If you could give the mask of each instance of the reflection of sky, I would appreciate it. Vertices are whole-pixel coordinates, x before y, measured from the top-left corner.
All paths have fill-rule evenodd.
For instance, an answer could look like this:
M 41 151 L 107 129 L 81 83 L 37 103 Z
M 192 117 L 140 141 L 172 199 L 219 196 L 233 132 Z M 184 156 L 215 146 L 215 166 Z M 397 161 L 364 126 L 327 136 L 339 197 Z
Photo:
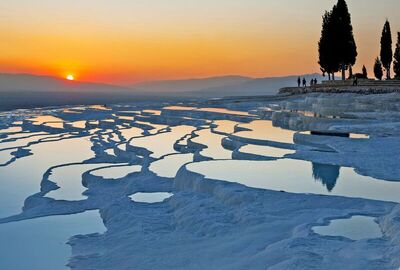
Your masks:
M 28 119 L 33 122 L 35 123 L 33 124 L 39 125 L 48 122 L 62 122 L 64 121 L 60 118 L 50 115 L 42 115 L 34 118 Z
M 291 150 L 273 147 L 268 146 L 252 145 L 246 145 L 240 148 L 240 152 L 251 154 L 253 154 L 263 156 L 280 158 L 285 156 L 286 155 L 295 153 L 295 150 Z
M 0 151 L 0 165 L 3 164 L 4 164 L 9 161 L 9 160 L 13 158 L 14 157 L 10 154 L 16 150 L 6 150 L 4 151 Z
M 128 175 L 129 174 L 142 171 L 141 170 L 141 166 L 137 165 L 131 165 L 127 166 L 122 166 L 105 168 L 97 170 L 91 172 L 92 175 L 103 177 L 105 179 L 117 179 L 122 178 Z
M 293 137 L 295 132 L 288 130 L 282 129 L 278 127 L 273 127 L 272 121 L 266 120 L 257 120 L 247 124 L 243 124 L 239 126 L 245 128 L 252 130 L 250 131 L 243 131 L 235 133 L 236 136 L 241 137 L 255 139 L 272 141 L 286 143 L 293 143 Z
M 0 265 L 0 269 L 41 269 L 45 270 L 49 269 L 70 269 L 65 266 L 71 254 L 71 247 L 66 244 L 70 237 L 80 234 L 101 233 L 105 231 L 105 229 L 98 211 L 92 211 L 73 215 L 47 217 L 36 219 L 16 222 L 12 223 L 0 224 L 0 252 L 1 256 Z
M 374 221 L 374 217 L 360 216 L 354 216 L 349 219 L 332 220 L 328 226 L 317 226 L 313 228 L 313 231 L 318 234 L 328 236 L 340 236 L 352 239 L 353 240 L 369 239 L 382 237 L 382 233 L 378 224 Z
M 15 137 L 25 137 L 22 139 L 18 139 L 14 141 L 0 143 L 0 149 L 16 148 L 19 147 L 25 146 L 29 143 L 39 141 L 37 140 L 43 139 L 49 136 L 47 133 L 41 132 L 37 132 L 33 133 L 28 133 L 24 135 L 26 136 L 21 136 L 19 135 Z M 47 134 L 45 135 L 40 135 L 42 134 Z
M 0 167 L 1 182 L 0 197 L 0 217 L 4 217 L 13 214 L 18 214 L 21 210 L 23 203 L 27 197 L 40 191 L 40 184 L 43 175 L 47 169 L 53 166 L 69 163 L 80 162 L 93 157 L 93 153 L 90 148 L 91 143 L 83 138 L 65 140 L 58 142 L 50 142 L 34 145 L 30 147 L 34 155 L 22 158 L 11 164 L 5 167 Z M 79 149 L 79 151 L 71 151 L 71 149 Z
M 167 156 L 164 158 L 160 160 L 151 163 L 149 169 L 153 172 L 162 177 L 167 177 L 172 178 L 176 176 L 177 172 L 180 168 L 182 166 L 185 164 L 193 161 L 193 156 L 195 156 L 191 153 L 187 153 L 189 154 L 176 154 Z
M 249 114 L 248 112 L 244 111 L 239 111 L 231 110 L 224 108 L 211 108 L 213 107 L 205 108 L 207 107 L 199 108 L 194 107 L 178 106 L 168 106 L 163 108 L 165 110 L 185 111 L 207 112 L 210 112 L 224 114 L 233 115 L 248 116 Z
M 178 126 L 176 127 L 172 127 L 170 132 L 155 135 L 142 138 L 133 139 L 130 143 L 134 146 L 141 147 L 145 148 L 152 152 L 153 152 L 152 157 L 158 158 L 164 155 L 171 154 L 176 152 L 173 148 L 174 143 L 178 140 L 186 135 L 191 133 L 194 129 L 194 127 L 188 126 Z
M 60 118 L 50 115 L 43 115 L 30 119 L 29 120 L 33 122 L 34 125 L 44 125 L 49 127 L 62 129 L 64 126 L 64 121 Z
M 225 136 L 212 133 L 210 129 L 205 129 L 195 132 L 199 136 L 192 139 L 193 142 L 208 146 L 206 147 L 208 148 L 204 148 L 200 153 L 202 156 L 211 157 L 215 159 L 231 159 L 232 157 L 232 152 L 223 148 L 221 144 L 222 140 Z
M 9 127 L 4 129 L 0 129 L 0 134 L 4 133 L 8 133 L 21 132 L 22 130 L 23 129 L 19 126 L 12 126 L 14 127 Z
M 56 183 L 59 188 L 50 192 L 46 194 L 46 198 L 47 197 L 53 198 L 57 200 L 68 200 L 70 201 L 87 199 L 85 198 L 87 197 L 81 194 L 86 190 L 82 183 L 82 175 L 83 173 L 92 169 L 104 166 L 109 166 L 110 164 L 102 163 L 104 164 L 88 164 L 72 165 L 64 167 L 53 169 L 49 179 L 51 182 Z
M 285 159 L 276 161 L 239 161 L 235 160 L 225 161 L 213 161 L 190 164 L 186 167 L 191 171 L 205 175 L 207 178 L 223 180 L 231 182 L 237 182 L 250 187 L 297 193 L 309 193 L 329 195 L 334 195 L 372 199 L 388 201 L 400 202 L 400 182 L 389 182 L 359 175 L 349 168 L 341 168 L 339 176 L 332 191 L 328 188 L 327 183 L 322 183 L 320 178 L 317 182 L 313 177 L 312 164 L 309 162 Z
M 123 137 L 127 140 L 131 139 L 133 137 L 141 136 L 143 131 L 142 129 L 135 127 L 131 127 L 133 128 L 125 129 L 121 129 L 120 132 Z
M 215 131 L 220 132 L 227 134 L 233 133 L 234 131 L 234 127 L 239 123 L 237 122 L 232 121 L 228 120 L 218 120 L 214 121 L 214 124 L 218 126 L 215 128 L 214 129 Z
M 75 121 L 70 124 L 75 128 L 77 128 L 84 129 L 86 126 L 86 121 Z
M 155 192 L 153 193 L 136 193 L 130 196 L 131 199 L 136 202 L 149 203 L 154 203 L 161 202 L 174 195 L 172 193 L 160 192 Z

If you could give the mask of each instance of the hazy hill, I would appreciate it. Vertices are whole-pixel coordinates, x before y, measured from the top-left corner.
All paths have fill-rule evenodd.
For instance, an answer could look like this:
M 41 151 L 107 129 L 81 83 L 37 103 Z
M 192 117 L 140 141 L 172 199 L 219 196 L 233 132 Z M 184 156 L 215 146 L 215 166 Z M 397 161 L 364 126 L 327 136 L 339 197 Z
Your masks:
M 280 88 L 293 86 L 297 86 L 297 80 L 298 76 L 287 76 L 285 77 L 280 77 L 260 78 L 254 79 L 241 83 L 229 86 L 215 87 L 207 89 L 203 89 L 192 94 L 199 96 L 208 97 L 242 96 L 255 95 L 273 95 L 277 94 Z M 309 74 L 307 75 L 301 75 L 301 78 L 306 78 L 307 83 L 309 86 L 310 80 L 316 78 L 320 82 L 325 79 L 319 74 Z
M 250 81 L 252 80 L 252 78 L 240 76 L 224 76 L 220 77 L 214 77 L 197 79 L 175 80 L 153 81 L 145 82 L 136 84 L 131 86 L 138 90 L 152 92 L 156 92 L 160 93 L 167 92 L 175 92 L 173 93 L 182 92 L 191 92 L 211 88 L 232 86 Z
M 198 79 L 147 82 L 134 85 L 132 88 L 128 87 L 94 83 L 69 81 L 59 78 L 44 76 L 38 76 L 26 74 L 0 74 L 0 110 L 5 110 L 17 108 L 43 107 L 45 106 L 77 104 L 105 104 L 149 100 L 193 98 L 199 97 L 206 98 L 233 96 L 260 95 L 269 95 L 276 94 L 281 87 L 294 86 L 297 84 L 297 76 L 280 77 L 272 78 L 253 78 L 237 76 L 229 76 Z M 322 78 L 318 73 L 304 76 L 309 84 L 310 78 L 317 78 L 320 82 Z
M 183 96 L 204 97 L 206 98 L 211 97 L 238 96 L 255 95 L 272 95 L 278 93 L 278 90 L 283 87 L 296 86 L 298 76 L 275 77 L 267 78 L 254 78 L 235 76 L 228 76 L 226 77 L 218 77 L 199 79 L 184 80 L 164 81 L 147 82 L 134 85 L 135 89 L 142 90 L 148 92 L 154 92 L 166 94 L 179 94 Z M 316 78 L 320 83 L 323 78 L 320 74 L 310 74 L 308 75 L 301 75 L 301 78 L 305 77 L 309 85 L 310 80 Z
M 18 108 L 28 108 L 61 105 L 90 104 L 107 104 L 142 100 L 150 98 L 145 95 L 130 88 L 111 85 L 93 83 L 69 81 L 59 78 L 44 76 L 38 76 L 26 74 L 0 74 L 0 110 L 6 110 Z M 156 97 L 152 97 L 154 100 Z
M 46 76 L 38 76 L 27 74 L 0 74 L 0 91 L 3 92 L 19 91 L 38 92 L 128 92 L 132 92 L 132 89 L 128 88 L 112 85 L 72 81 L 67 81 L 67 80 L 54 77 Z

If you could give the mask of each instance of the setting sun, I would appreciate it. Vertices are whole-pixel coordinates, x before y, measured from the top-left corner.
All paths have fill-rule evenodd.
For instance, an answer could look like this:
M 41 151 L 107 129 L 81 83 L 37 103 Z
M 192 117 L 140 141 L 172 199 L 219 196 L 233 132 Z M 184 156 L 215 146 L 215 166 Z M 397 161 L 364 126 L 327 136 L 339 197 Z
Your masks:
M 72 81 L 75 79 L 74 76 L 75 75 L 70 74 L 66 76 L 66 79 Z

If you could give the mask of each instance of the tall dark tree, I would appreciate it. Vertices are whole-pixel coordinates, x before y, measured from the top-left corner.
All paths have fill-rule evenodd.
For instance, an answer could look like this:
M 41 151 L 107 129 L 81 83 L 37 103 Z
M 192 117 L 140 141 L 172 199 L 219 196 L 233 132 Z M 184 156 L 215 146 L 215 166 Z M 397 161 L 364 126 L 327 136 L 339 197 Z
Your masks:
M 394 69 L 395 77 L 396 79 L 400 79 L 400 32 L 398 32 L 397 38 L 397 42 L 395 51 L 394 56 Z
M 375 77 L 379 80 L 382 80 L 383 75 L 382 64 L 378 56 L 375 61 L 374 68 L 374 73 Z
M 337 4 L 333 7 L 331 15 L 331 20 L 333 32 L 332 33 L 332 37 L 336 50 L 335 57 L 340 66 L 342 73 L 342 79 L 345 80 L 346 76 L 346 71 L 349 67 L 354 65 L 358 54 L 357 52 L 357 48 L 353 33 L 353 29 L 351 21 L 351 16 L 349 12 L 347 4 L 345 0 L 338 0 Z
M 368 73 L 366 68 L 365 65 L 363 65 L 362 70 L 363 78 L 367 79 L 368 77 Z
M 392 44 L 392 40 L 390 24 L 388 20 L 387 19 L 382 30 L 381 45 L 381 53 L 380 51 L 381 60 L 382 64 L 386 71 L 386 75 L 387 79 L 390 79 L 391 75 L 390 71 L 393 58 Z
M 349 66 L 349 72 L 348 79 L 352 79 L 353 77 L 353 70 L 352 66 Z
M 323 17 L 323 21 L 320 41 L 319 41 L 318 45 L 319 53 L 319 64 L 323 73 L 327 73 L 330 81 L 332 74 L 332 78 L 334 81 L 334 74 L 339 71 L 339 64 L 336 59 L 335 52 L 335 43 L 333 35 L 332 12 L 326 11 Z

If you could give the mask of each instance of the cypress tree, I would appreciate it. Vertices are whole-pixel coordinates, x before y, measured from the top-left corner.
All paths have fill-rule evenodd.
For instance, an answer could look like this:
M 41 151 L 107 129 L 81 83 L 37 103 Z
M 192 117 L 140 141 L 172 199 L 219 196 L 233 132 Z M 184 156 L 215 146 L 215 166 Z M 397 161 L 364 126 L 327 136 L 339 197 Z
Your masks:
M 395 77 L 396 79 L 400 79 L 400 32 L 398 32 L 398 34 L 396 48 L 394 55 L 394 69 Z
M 363 65 L 362 70 L 363 78 L 367 79 L 368 77 L 367 69 L 366 69 L 365 65 Z
M 332 74 L 332 78 L 334 81 L 334 73 L 339 71 L 339 64 L 336 59 L 335 52 L 335 48 L 334 44 L 335 44 L 333 33 L 332 12 L 326 11 L 323 16 L 323 20 L 320 40 L 318 44 L 319 54 L 319 64 L 323 73 L 327 73 L 330 81 Z
M 387 19 L 382 30 L 381 45 L 381 51 L 380 56 L 381 54 L 381 60 L 382 64 L 386 71 L 386 75 L 387 79 L 390 79 L 391 75 L 390 73 L 391 65 L 393 58 L 392 44 L 392 40 L 390 24 L 388 20 Z
M 382 68 L 382 64 L 378 56 L 375 61 L 374 68 L 374 72 L 375 76 L 378 80 L 382 80 L 383 74 Z
M 357 52 L 357 48 L 353 33 L 353 29 L 351 21 L 351 16 L 349 12 L 347 4 L 345 0 L 338 0 L 332 11 L 331 17 L 333 32 L 332 34 L 335 41 L 336 54 L 335 52 L 336 61 L 339 63 L 342 74 L 342 79 L 345 80 L 346 76 L 346 71 L 349 67 L 354 65 L 358 54 Z
M 352 79 L 353 77 L 353 70 L 352 66 L 349 66 L 349 74 L 348 79 Z

